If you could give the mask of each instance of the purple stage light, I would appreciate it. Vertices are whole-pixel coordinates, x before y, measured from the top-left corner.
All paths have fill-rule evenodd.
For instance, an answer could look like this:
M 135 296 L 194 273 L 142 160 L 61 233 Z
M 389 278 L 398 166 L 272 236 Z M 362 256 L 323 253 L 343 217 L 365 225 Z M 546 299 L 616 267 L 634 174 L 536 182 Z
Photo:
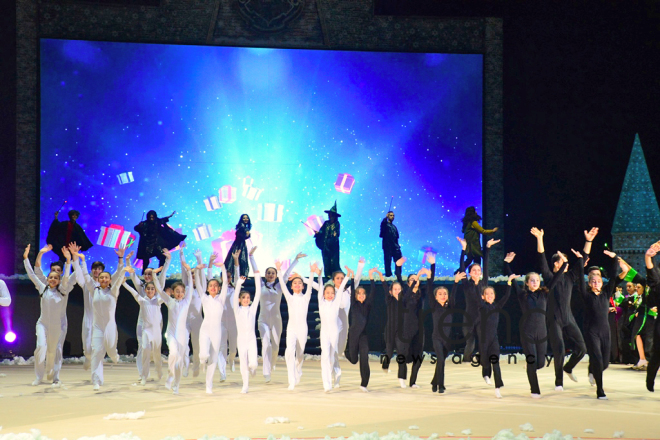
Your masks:
M 13 343 L 16 339 L 16 335 L 14 332 L 10 331 L 5 334 L 5 341 L 9 343 Z

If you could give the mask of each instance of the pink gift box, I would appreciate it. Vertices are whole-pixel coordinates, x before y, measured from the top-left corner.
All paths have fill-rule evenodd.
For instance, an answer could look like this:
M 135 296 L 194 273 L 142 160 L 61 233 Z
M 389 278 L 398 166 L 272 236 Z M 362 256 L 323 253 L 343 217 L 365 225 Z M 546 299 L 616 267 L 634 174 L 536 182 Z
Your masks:
M 218 262 L 224 262 L 234 240 L 224 240 L 221 238 L 212 241 L 212 247 L 214 252 L 219 256 Z
M 104 226 L 101 227 L 97 241 L 97 244 L 107 247 L 116 248 L 122 247 L 127 248 L 131 246 L 134 242 L 136 237 L 130 232 L 125 230 L 123 226 L 115 224 L 111 224 L 108 227 Z
M 236 201 L 236 188 L 229 185 L 225 185 L 220 188 L 219 193 L 219 203 L 232 203 Z
M 429 255 L 432 255 L 437 254 L 437 250 L 429 246 L 423 246 L 418 252 L 418 259 L 421 260 L 422 264 L 426 264 L 426 261 Z
M 335 189 L 339 192 L 347 194 L 350 194 L 352 190 L 355 183 L 355 179 L 352 175 L 345 173 L 339 173 L 337 179 L 335 183 Z
M 314 236 L 316 232 L 318 232 L 322 226 L 324 222 L 323 218 L 318 215 L 312 215 L 307 218 L 306 222 L 303 223 L 307 231 L 310 236 Z

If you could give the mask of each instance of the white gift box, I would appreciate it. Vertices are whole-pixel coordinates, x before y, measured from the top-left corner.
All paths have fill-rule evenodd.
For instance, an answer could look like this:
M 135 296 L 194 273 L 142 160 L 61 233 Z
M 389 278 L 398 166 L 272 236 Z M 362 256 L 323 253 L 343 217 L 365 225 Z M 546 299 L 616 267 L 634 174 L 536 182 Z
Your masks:
M 257 218 L 259 221 L 274 222 L 282 222 L 283 210 L 284 206 L 273 203 L 265 203 L 263 204 L 258 204 L 258 214 Z
M 129 231 L 125 230 L 123 226 L 115 224 L 101 227 L 97 241 L 97 244 L 107 247 L 116 248 L 122 247 L 126 248 L 133 244 L 136 237 Z
M 263 188 L 257 188 L 252 186 L 254 179 L 248 176 L 243 179 L 243 187 L 242 196 L 250 200 L 258 200 L 260 195 L 263 191 Z
M 210 196 L 206 198 L 205 197 L 204 202 L 207 211 L 213 211 L 221 208 L 223 204 L 218 201 L 218 197 L 214 196 Z
M 219 202 L 224 204 L 227 203 L 227 204 L 232 203 L 236 201 L 236 188 L 229 185 L 225 185 L 220 188 L 219 193 Z
M 352 175 L 345 173 L 339 173 L 337 179 L 335 183 L 335 189 L 341 193 L 350 194 L 355 183 L 355 179 Z
M 127 172 L 119 174 L 117 176 L 120 185 L 121 184 L 125 184 L 129 183 L 134 182 L 134 180 L 132 172 Z
M 213 232 L 211 226 L 206 224 L 199 224 L 194 230 L 194 235 L 197 241 L 201 241 L 205 239 L 207 239 L 213 236 Z
M 316 232 L 318 232 L 322 226 L 324 222 L 323 218 L 318 215 L 310 215 L 304 223 L 307 231 L 310 236 L 314 236 Z

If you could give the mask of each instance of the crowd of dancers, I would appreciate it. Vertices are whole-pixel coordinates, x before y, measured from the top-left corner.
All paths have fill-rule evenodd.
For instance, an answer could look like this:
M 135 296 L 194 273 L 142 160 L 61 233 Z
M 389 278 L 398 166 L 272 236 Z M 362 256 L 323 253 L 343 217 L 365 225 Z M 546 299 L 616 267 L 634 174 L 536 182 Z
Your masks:
M 161 249 L 160 268 L 148 269 L 148 259 L 141 279 L 131 265 L 132 252 L 125 256 L 126 249 L 116 249 L 118 264 L 112 275 L 101 262 L 94 262 L 89 273 L 85 256 L 75 241 L 59 249 L 66 263 L 53 262 L 47 277 L 42 270 L 41 259 L 53 246 L 42 247 L 33 267 L 28 257 L 31 246 L 25 247 L 24 266 L 41 297 L 41 315 L 36 325 L 35 386 L 45 379 L 59 386 L 67 324 L 66 308 L 69 295 L 76 283 L 83 289 L 84 307 L 82 334 L 85 370 L 91 370 L 91 381 L 95 391 L 104 384 L 103 363 L 106 355 L 114 362 L 118 361 L 115 310 L 121 287 L 132 294 L 140 308 L 136 330 L 138 342 L 137 368 L 142 386 L 151 378 L 162 379 L 162 303 L 168 310 L 165 336 L 168 352 L 166 388 L 178 395 L 182 376 L 205 374 L 206 392 L 212 394 L 216 368 L 222 381 L 226 380 L 227 368 L 235 369 L 235 357 L 238 353 L 243 394 L 259 368 L 256 329 L 260 332 L 263 379 L 268 383 L 276 364 L 283 327 L 279 304 L 284 296 L 288 309 L 285 358 L 290 391 L 301 381 L 308 330 L 307 323 L 311 296 L 316 290 L 321 327 L 321 382 L 325 393 L 341 385 L 340 354 L 359 367 L 362 391 L 367 392 L 370 375 L 367 325 L 374 301 L 381 297 L 386 303 L 385 352 L 381 357 L 382 368 L 389 372 L 391 360 L 396 360 L 399 387 L 419 388 L 417 377 L 424 358 L 424 317 L 429 310 L 433 318 L 432 340 L 436 361 L 431 390 L 445 393 L 445 362 L 454 342 L 449 335 L 455 312 L 462 313 L 465 345 L 463 361 L 481 364 L 481 374 L 487 385 L 494 381 L 495 396 L 501 399 L 504 384 L 499 363 L 500 349 L 497 330 L 501 313 L 513 292 L 523 313 L 519 327 L 532 399 L 542 396 L 536 370 L 543 368 L 549 343 L 554 360 L 555 391 L 563 391 L 565 375 L 577 383 L 574 367 L 587 353 L 589 357 L 588 380 L 596 389 L 597 399 L 607 399 L 602 378 L 610 360 L 612 338 L 611 315 L 625 300 L 637 305 L 634 321 L 639 320 L 654 337 L 650 363 L 641 357 L 647 368 L 646 388 L 652 392 L 660 361 L 660 326 L 655 318 L 660 297 L 660 273 L 653 260 L 660 249 L 660 242 L 652 244 L 645 254 L 646 278 L 609 250 L 603 252 L 612 260 L 607 285 L 599 267 L 588 267 L 586 282 L 584 267 L 598 229 L 585 230 L 585 244 L 580 252 L 571 249 L 572 256 L 559 252 L 553 255 L 549 266 L 545 253 L 543 230 L 532 228 L 531 233 L 537 238 L 538 272 L 528 272 L 521 286 L 512 270 L 515 254 L 507 253 L 503 263 L 508 277 L 505 293 L 499 298 L 489 280 L 489 250 L 501 240 L 490 239 L 482 251 L 464 238 L 458 238 L 462 249 L 459 270 L 455 273 L 453 287 L 434 286 L 435 256 L 428 255 L 427 266 L 403 280 L 401 268 L 407 259 L 401 255 L 392 212 L 381 223 L 381 235 L 396 232 L 397 249 L 385 249 L 386 275 L 394 259 L 396 280 L 386 279 L 376 267 L 368 270 L 370 288 L 360 284 L 366 262 L 360 258 L 355 272 L 350 268 L 332 271 L 326 284 L 323 279 L 324 268 L 313 262 L 306 277 L 293 271 L 305 255 L 299 253 L 285 272 L 278 261 L 262 275 L 254 258 L 255 246 L 248 251 L 249 217 L 242 215 L 236 230 L 243 228 L 223 263 L 214 252 L 205 265 L 200 251 L 194 251 L 195 264 L 187 264 L 183 247 L 180 251 L 182 280 L 165 287 L 172 255 L 167 249 Z M 579 328 L 571 309 L 571 295 L 576 289 L 584 300 L 583 332 Z M 638 297 L 617 293 L 617 285 L 625 280 L 644 286 Z M 251 268 L 254 275 L 254 296 L 242 287 Z M 465 311 L 455 309 L 456 298 L 461 292 L 465 297 Z M 2 305 L 7 305 L 11 298 L 0 288 Z M 566 342 L 573 348 L 570 358 L 565 361 Z M 468 230 L 479 220 L 468 218 Z M 481 229 L 478 234 L 495 232 Z

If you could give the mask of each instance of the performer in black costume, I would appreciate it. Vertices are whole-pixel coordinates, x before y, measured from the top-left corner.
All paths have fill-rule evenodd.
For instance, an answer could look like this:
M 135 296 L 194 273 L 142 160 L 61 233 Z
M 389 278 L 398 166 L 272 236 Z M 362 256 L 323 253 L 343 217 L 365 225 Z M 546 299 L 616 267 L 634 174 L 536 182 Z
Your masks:
M 69 221 L 62 222 L 58 220 L 59 211 L 55 212 L 55 217 L 49 229 L 46 242 L 52 246 L 52 251 L 59 257 L 59 261 L 65 261 L 65 258 L 61 250 L 64 246 L 68 248 L 69 244 L 75 242 L 81 249 L 81 251 L 86 251 L 94 245 L 88 238 L 81 226 L 76 222 L 80 215 L 79 211 L 73 210 L 68 212 Z
M 167 257 L 163 254 L 163 250 L 169 250 L 174 248 L 180 243 L 185 240 L 187 236 L 180 234 L 166 224 L 169 220 L 176 212 L 174 211 L 170 216 L 162 218 L 158 218 L 156 211 L 150 210 L 147 214 L 146 219 L 134 227 L 134 230 L 140 234 L 136 258 L 143 260 L 142 274 L 147 269 L 151 258 L 156 257 L 159 263 L 158 267 L 162 267 Z
M 419 278 L 424 274 L 428 274 L 427 286 L 433 284 L 435 269 L 435 257 L 432 255 L 427 258 L 431 266 L 431 270 L 423 268 L 416 274 L 410 274 L 405 285 L 401 277 L 401 271 L 397 269 L 396 273 L 398 282 L 403 286 L 401 308 L 398 313 L 403 313 L 402 327 L 398 328 L 396 335 L 396 345 L 397 355 L 405 356 L 405 362 L 398 360 L 398 377 L 401 388 L 406 388 L 407 364 L 412 363 L 409 385 L 413 388 L 420 388 L 416 383 L 417 375 L 422 363 L 423 357 L 424 334 L 423 325 L 420 330 L 420 311 L 426 291 L 421 289 Z
M 492 234 L 498 230 L 498 227 L 489 230 L 482 228 L 478 223 L 482 218 L 476 213 L 476 208 L 471 206 L 466 209 L 462 222 L 462 230 L 467 246 L 465 250 L 466 260 L 463 267 L 469 267 L 471 263 L 481 264 L 482 251 L 480 235 L 485 234 Z
M 370 377 L 370 373 L 368 353 L 369 353 L 368 337 L 366 329 L 372 305 L 376 295 L 376 287 L 373 274 L 378 273 L 380 277 L 384 294 L 388 296 L 388 285 L 385 281 L 382 274 L 375 268 L 369 269 L 370 288 L 368 296 L 364 287 L 352 287 L 351 292 L 350 325 L 348 335 L 348 346 L 346 352 L 346 357 L 352 364 L 356 364 L 359 356 L 359 364 L 361 380 L 360 389 L 365 392 L 368 392 L 367 388 Z M 354 283 L 354 279 L 350 282 Z
M 446 390 L 444 382 L 444 373 L 445 361 L 449 353 L 451 346 L 450 342 L 451 338 L 450 331 L 453 317 L 451 312 L 455 305 L 455 298 L 458 284 L 461 280 L 466 278 L 466 272 L 457 272 L 454 278 L 454 282 L 450 295 L 446 287 L 442 286 L 436 287 L 433 291 L 433 295 L 428 294 L 430 307 L 432 312 L 433 326 L 432 340 L 435 353 L 436 360 L 435 372 L 431 382 L 432 386 L 432 391 L 442 393 Z M 431 285 L 427 283 L 427 288 L 430 289 Z
M 660 250 L 660 243 L 655 243 L 646 251 L 645 260 L 647 272 L 647 277 L 649 289 L 649 305 L 657 308 L 660 304 L 660 272 L 657 266 L 654 265 L 653 259 Z M 660 364 L 660 319 L 655 319 L 653 323 L 653 339 L 652 354 L 647 367 L 646 385 L 649 392 L 654 392 L 654 386 L 655 380 Z
M 555 391 L 563 391 L 563 372 L 567 374 L 570 379 L 577 382 L 577 378 L 573 373 L 573 369 L 584 356 L 587 348 L 584 339 L 571 310 L 571 298 L 574 284 L 583 279 L 583 262 L 573 264 L 571 268 L 553 288 L 549 297 L 547 308 L 547 320 L 549 340 L 553 352 L 555 372 Z M 530 231 L 537 239 L 537 250 L 542 276 L 546 284 L 550 284 L 558 273 L 565 257 L 559 252 L 552 256 L 553 268 L 551 272 L 545 257 L 543 239 L 544 231 L 534 227 Z M 586 255 L 590 252 L 593 239 L 598 232 L 598 228 L 592 228 L 589 232 L 584 231 L 586 240 L 583 251 Z M 569 360 L 564 365 L 565 352 L 564 337 L 573 343 L 573 351 Z M 609 360 L 609 350 L 607 355 Z M 563 270 L 567 271 L 568 267 Z
M 399 243 L 399 235 L 397 227 L 393 224 L 395 216 L 393 212 L 389 211 L 386 217 L 381 221 L 380 230 L 380 238 L 382 238 L 382 248 L 384 253 L 385 271 L 385 277 L 392 277 L 391 265 L 393 259 L 394 263 L 403 256 L 402 255 Z
M 381 357 L 382 363 L 382 368 L 386 373 L 389 369 L 389 366 L 393 356 L 396 344 L 396 335 L 398 330 L 399 308 L 403 306 L 403 285 L 398 281 L 394 281 L 389 287 L 389 292 L 386 293 L 385 298 L 387 319 L 384 331 L 385 349 L 385 354 Z M 407 260 L 403 257 L 395 262 L 395 273 L 399 280 L 402 269 L 402 265 Z
M 339 248 L 340 224 L 337 219 L 342 216 L 337 211 L 337 204 L 335 200 L 334 206 L 329 210 L 324 211 L 328 214 L 329 220 L 325 221 L 320 229 L 315 235 L 315 242 L 317 247 L 321 250 L 323 259 L 324 273 L 327 278 L 331 278 L 334 272 L 341 271 Z
M 480 323 L 480 337 L 479 341 L 480 347 L 480 361 L 482 368 L 482 375 L 487 384 L 491 384 L 490 377 L 492 372 L 495 382 L 495 394 L 497 398 L 503 398 L 499 390 L 504 386 L 502 379 L 499 359 L 500 357 L 500 346 L 498 336 L 498 332 L 499 316 L 511 293 L 512 280 L 518 275 L 510 275 L 508 281 L 504 297 L 495 302 L 495 291 L 493 287 L 489 286 L 483 290 L 482 298 L 479 304 L 479 312 L 481 316 Z
M 563 264 L 549 285 L 541 287 L 540 275 L 535 272 L 529 272 L 525 277 L 524 288 L 520 288 L 514 279 L 512 283 L 513 289 L 518 299 L 523 316 L 520 325 L 520 335 L 523 352 L 525 356 L 527 377 L 530 385 L 532 398 L 540 398 L 541 394 L 536 371 L 545 367 L 545 358 L 547 351 L 547 334 L 545 314 L 550 290 L 565 276 L 565 269 L 567 265 L 567 261 L 562 253 Z M 505 269 L 506 275 L 513 275 L 510 264 L 515 257 L 515 253 L 511 252 L 506 255 L 505 261 Z
M 589 357 L 589 382 L 597 386 L 597 398 L 601 400 L 607 400 L 603 387 L 603 371 L 609 366 L 610 346 L 610 333 L 608 320 L 609 308 L 609 301 L 615 290 L 618 262 L 614 253 L 606 250 L 603 252 L 611 258 L 611 268 L 609 272 L 610 278 L 608 284 L 603 286 L 603 281 L 601 276 L 593 272 L 589 273 L 588 287 L 584 281 L 580 280 L 579 287 L 585 302 L 584 327 L 585 340 Z M 573 251 L 580 261 L 583 257 L 580 253 Z
M 242 214 L 235 228 L 236 230 L 236 237 L 225 259 L 224 264 L 227 270 L 227 273 L 234 273 L 234 260 L 232 255 L 236 250 L 240 250 L 239 261 L 239 267 L 240 275 L 247 277 L 249 272 L 248 258 L 249 258 L 246 241 L 250 236 L 252 227 L 250 217 L 246 214 Z
M 492 245 L 497 243 L 501 240 L 490 239 L 487 244 L 484 254 L 484 259 L 483 272 L 480 263 L 473 263 L 467 270 L 468 278 L 463 280 L 463 287 L 466 304 L 466 310 L 467 316 L 464 316 L 463 334 L 466 339 L 466 344 L 463 356 L 463 362 L 472 362 L 472 357 L 475 346 L 475 338 L 482 335 L 479 332 L 480 315 L 479 312 L 479 305 L 482 300 L 482 292 L 488 286 L 489 270 L 489 250 Z M 460 272 L 465 272 L 465 263 L 464 258 L 467 248 L 467 244 L 466 240 L 457 237 L 462 247 L 462 252 L 460 258 Z

